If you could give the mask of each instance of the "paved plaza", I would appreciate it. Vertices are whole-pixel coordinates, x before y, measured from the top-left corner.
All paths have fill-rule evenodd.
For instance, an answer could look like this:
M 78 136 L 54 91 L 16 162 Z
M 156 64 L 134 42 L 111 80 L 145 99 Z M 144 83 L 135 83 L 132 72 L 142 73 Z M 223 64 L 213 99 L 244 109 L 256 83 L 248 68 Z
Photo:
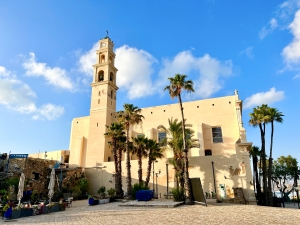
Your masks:
M 42 215 L 20 218 L 14 221 L 7 222 L 1 221 L 0 224 L 37 224 L 41 225 L 46 224 L 50 225 L 55 224 L 80 224 L 85 225 L 94 224 L 156 224 L 217 224 L 228 224 L 232 225 L 257 224 L 300 224 L 300 210 L 291 208 L 276 208 L 248 205 L 215 204 L 210 204 L 206 207 L 201 205 L 185 206 L 180 206 L 175 208 L 131 207 L 120 207 L 118 202 L 93 206 L 87 206 L 87 200 L 73 202 L 73 207 L 65 209 L 67 211 L 58 212 Z

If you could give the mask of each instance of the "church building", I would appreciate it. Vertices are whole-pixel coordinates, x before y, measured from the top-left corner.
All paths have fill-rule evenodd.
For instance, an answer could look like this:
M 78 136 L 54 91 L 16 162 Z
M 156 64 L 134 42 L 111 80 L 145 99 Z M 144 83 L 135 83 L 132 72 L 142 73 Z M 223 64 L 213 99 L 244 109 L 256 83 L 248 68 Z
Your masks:
M 186 102 L 183 103 L 184 113 L 187 122 L 195 132 L 194 138 L 199 139 L 200 148 L 194 148 L 189 151 L 189 172 L 190 178 L 200 178 L 202 183 L 204 192 L 213 193 L 225 198 L 233 198 L 233 188 L 242 188 L 244 197 L 249 201 L 254 199 L 251 167 L 249 153 L 252 143 L 247 141 L 242 119 L 242 102 L 239 98 L 237 90 L 233 95 L 216 98 Z M 90 194 L 96 194 L 99 187 L 104 186 L 108 189 L 114 186 L 114 165 L 112 153 L 108 143 L 110 140 L 103 135 L 106 131 L 106 126 L 116 121 L 117 81 L 117 69 L 114 64 L 115 60 L 114 45 L 111 39 L 107 36 L 99 41 L 99 48 L 96 52 L 98 61 L 93 65 L 94 71 L 92 83 L 90 115 L 73 119 L 71 129 L 69 151 L 70 149 L 69 162 L 70 167 L 82 167 L 90 181 Z M 181 120 L 179 104 L 172 104 L 143 108 L 141 113 L 145 118 L 142 124 L 133 127 L 130 132 L 131 138 L 141 134 L 149 138 L 159 141 L 167 135 L 156 127 L 160 125 L 167 127 L 169 118 Z M 174 156 L 170 149 L 164 152 L 164 159 L 158 159 L 154 166 L 154 170 L 157 177 L 158 192 L 162 197 L 166 192 L 167 182 L 170 189 L 176 186 L 174 170 L 171 165 L 167 165 L 169 160 Z M 138 177 L 137 171 L 138 165 L 136 159 L 133 155 L 131 163 L 132 184 L 137 183 Z M 122 167 L 123 183 L 123 189 L 126 193 L 126 177 L 125 154 Z M 147 159 L 143 159 L 143 179 L 145 179 L 147 168 Z M 150 188 L 156 181 L 151 172 Z

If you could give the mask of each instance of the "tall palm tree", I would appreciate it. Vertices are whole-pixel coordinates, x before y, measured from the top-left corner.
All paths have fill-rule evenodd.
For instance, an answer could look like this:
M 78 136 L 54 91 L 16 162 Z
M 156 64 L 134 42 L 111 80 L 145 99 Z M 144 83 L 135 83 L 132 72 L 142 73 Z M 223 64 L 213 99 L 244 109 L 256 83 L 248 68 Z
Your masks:
M 185 164 L 184 167 L 184 171 L 185 177 L 184 175 L 185 199 L 185 204 L 193 204 L 192 200 L 191 185 L 190 187 L 188 168 L 188 150 L 186 142 L 185 127 L 185 122 L 182 104 L 181 94 L 183 90 L 187 91 L 188 92 L 194 92 L 193 83 L 194 82 L 190 80 L 186 80 L 187 76 L 188 75 L 177 74 L 176 73 L 174 77 L 167 78 L 170 80 L 170 85 L 165 87 L 164 90 L 168 90 L 171 98 L 178 97 L 181 112 L 182 120 L 183 143 L 184 149 L 183 148 L 184 153 L 184 160 Z
M 258 106 L 254 108 L 252 113 L 250 113 L 250 117 L 249 124 L 250 125 L 254 127 L 258 126 L 260 130 L 261 136 L 261 159 L 262 163 L 263 183 L 264 201 L 263 205 L 269 205 L 270 201 L 269 200 L 268 190 L 267 179 L 267 169 L 266 160 L 265 141 L 265 137 L 266 125 L 269 121 L 268 116 L 268 111 L 269 107 L 265 104 L 262 104 L 262 106 Z
M 259 180 L 258 169 L 258 157 L 260 156 L 261 152 L 257 146 L 252 146 L 250 152 L 249 151 L 249 156 L 252 157 L 253 170 L 255 179 L 253 179 L 254 183 L 254 185 L 256 188 L 256 193 L 257 191 L 256 198 L 258 200 L 260 200 L 261 196 L 261 188 Z
M 268 185 L 269 199 L 272 199 L 273 199 L 272 194 L 272 171 L 273 165 L 272 152 L 273 144 L 274 126 L 274 122 L 282 123 L 283 121 L 283 113 L 278 111 L 276 108 L 269 108 L 268 111 L 268 120 L 271 124 L 271 132 L 270 151 L 269 159 L 268 172 Z M 271 204 L 269 205 L 273 205 L 271 200 Z
M 133 144 L 133 154 L 136 154 L 138 158 L 138 180 L 139 184 L 141 184 L 143 183 L 142 176 L 142 158 L 147 156 L 146 146 L 148 141 L 148 139 L 143 135 L 139 135 L 141 136 L 133 137 L 132 136 Z
M 118 118 L 119 120 L 123 125 L 125 129 L 126 133 L 126 159 L 127 179 L 127 195 L 129 199 L 132 198 L 132 188 L 131 169 L 130 157 L 129 144 L 129 131 L 131 126 L 142 123 L 142 119 L 145 117 L 139 113 L 141 113 L 141 109 L 137 107 L 132 104 L 124 104 L 123 106 L 124 110 L 119 112 L 119 116 Z
M 123 197 L 123 193 L 121 179 L 120 180 L 121 175 L 119 169 L 119 165 L 117 147 L 117 143 L 119 138 L 124 135 L 123 129 L 123 125 L 119 123 L 111 123 L 111 125 L 110 126 L 106 125 L 107 131 L 104 135 L 111 138 L 111 143 L 110 143 L 112 147 L 112 152 L 114 157 L 115 171 L 115 184 L 116 194 L 117 196 L 122 198 Z
M 153 161 L 157 160 L 155 159 L 159 159 L 163 158 L 163 150 L 160 146 L 155 140 L 151 139 L 147 139 L 146 149 L 148 150 L 148 159 L 147 174 L 145 182 L 145 186 L 148 186 L 150 179 L 151 169 Z

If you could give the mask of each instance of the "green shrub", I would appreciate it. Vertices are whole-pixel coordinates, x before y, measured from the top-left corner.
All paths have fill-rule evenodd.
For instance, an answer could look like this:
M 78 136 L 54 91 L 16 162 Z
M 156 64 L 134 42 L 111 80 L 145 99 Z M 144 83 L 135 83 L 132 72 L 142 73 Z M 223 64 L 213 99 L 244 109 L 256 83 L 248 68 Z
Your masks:
M 174 201 L 184 201 L 184 189 L 180 188 L 173 188 L 172 191 Z
M 113 188 L 111 188 L 107 190 L 108 196 L 110 197 L 114 197 L 116 193 L 116 190 Z
M 106 189 L 105 186 L 101 186 L 98 190 L 98 194 L 100 194 L 100 197 L 102 198 L 106 197 L 105 196 Z
M 149 187 L 147 186 L 143 183 L 141 184 L 138 183 L 134 184 L 134 185 L 132 189 L 132 198 L 135 199 L 136 199 L 136 192 L 142 190 L 149 190 Z

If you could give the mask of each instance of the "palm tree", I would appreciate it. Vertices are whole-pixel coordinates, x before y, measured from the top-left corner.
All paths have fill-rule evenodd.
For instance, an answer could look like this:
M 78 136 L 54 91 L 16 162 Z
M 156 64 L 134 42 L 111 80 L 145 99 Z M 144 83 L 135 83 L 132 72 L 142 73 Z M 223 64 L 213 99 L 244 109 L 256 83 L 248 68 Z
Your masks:
M 168 78 L 170 81 L 170 85 L 165 87 L 164 90 L 168 90 L 171 98 L 178 97 L 181 112 L 182 120 L 183 143 L 184 149 L 183 148 L 184 153 L 184 161 L 185 163 L 184 168 L 185 180 L 184 178 L 185 196 L 185 204 L 193 204 L 192 199 L 190 181 L 189 183 L 188 164 L 188 150 L 186 142 L 185 127 L 185 122 L 183 110 L 182 105 L 181 92 L 184 90 L 188 92 L 194 92 L 193 86 L 193 82 L 190 80 L 186 80 L 187 76 L 188 75 L 176 74 L 175 74 L 174 78 L 172 77 Z
M 263 183 L 264 201 L 264 205 L 269 205 L 268 185 L 267 184 L 267 176 L 266 172 L 267 172 L 266 158 L 265 143 L 265 128 L 267 123 L 269 122 L 268 117 L 268 111 L 269 107 L 265 104 L 261 105 L 263 106 L 258 106 L 254 108 L 252 113 L 250 113 L 250 117 L 249 124 L 250 125 L 254 127 L 258 126 L 260 130 L 261 136 L 261 143 L 262 141 L 261 148 L 261 159 L 262 163 Z
M 143 183 L 142 176 L 142 158 L 147 156 L 146 146 L 148 141 L 148 139 L 143 135 L 139 135 L 141 136 L 133 137 L 132 136 L 133 144 L 133 154 L 136 154 L 138 158 L 138 180 L 139 184 L 141 184 Z
M 177 119 L 176 119 L 170 118 L 172 119 L 168 119 L 168 122 L 169 126 L 167 129 L 164 125 L 159 125 L 157 129 L 164 131 L 167 135 L 168 139 L 162 140 L 162 145 L 164 150 L 168 149 L 168 145 L 172 150 L 173 154 L 173 159 L 169 159 L 169 163 L 174 166 L 177 186 L 177 188 L 179 188 L 179 184 L 183 189 L 184 187 L 184 158 L 183 151 L 182 151 L 184 147 L 183 145 L 182 128 L 182 122 Z M 191 126 L 187 124 L 186 124 L 186 126 Z
M 124 135 L 123 129 L 123 125 L 119 123 L 111 123 L 111 125 L 110 126 L 106 125 L 107 129 L 107 131 L 104 135 L 111 138 L 111 143 L 110 143 L 112 147 L 112 152 L 114 157 L 115 171 L 115 183 L 116 195 L 121 198 L 123 197 L 122 183 L 122 179 L 121 178 L 122 174 L 120 173 L 119 162 L 119 155 L 117 151 L 117 144 L 119 140 L 120 137 Z
M 253 179 L 254 182 L 254 186 L 256 187 L 256 193 L 257 191 L 256 198 L 258 200 L 260 200 L 261 196 L 261 188 L 259 179 L 258 168 L 258 158 L 261 154 L 261 152 L 257 146 L 252 146 L 250 152 L 249 151 L 249 156 L 252 157 L 253 170 L 254 172 L 255 179 Z
M 268 113 L 268 120 L 271 124 L 271 135 L 270 148 L 270 152 L 268 170 L 268 185 L 269 199 L 273 199 L 272 194 L 272 171 L 273 165 L 272 160 L 273 162 L 272 155 L 273 140 L 274 130 L 274 122 L 282 123 L 283 122 L 283 118 L 282 117 L 284 116 L 282 112 L 280 112 L 275 108 L 269 108 Z M 269 204 L 272 205 L 274 205 L 273 204 Z M 272 201 L 270 202 L 272 203 Z
M 151 139 L 147 139 L 146 149 L 148 150 L 148 161 L 147 174 L 145 182 L 145 186 L 148 186 L 150 179 L 151 169 L 153 161 L 157 160 L 155 159 L 159 159 L 163 158 L 163 150 L 160 146 L 155 140 Z
M 137 107 L 132 104 L 124 104 L 123 107 L 124 107 L 124 111 L 120 111 L 118 119 L 123 125 L 126 131 L 126 159 L 127 179 L 127 195 L 129 199 L 132 198 L 132 188 L 131 169 L 130 157 L 129 144 L 129 130 L 132 125 L 138 124 L 142 123 L 142 119 L 145 117 L 139 113 L 141 113 L 141 109 Z

